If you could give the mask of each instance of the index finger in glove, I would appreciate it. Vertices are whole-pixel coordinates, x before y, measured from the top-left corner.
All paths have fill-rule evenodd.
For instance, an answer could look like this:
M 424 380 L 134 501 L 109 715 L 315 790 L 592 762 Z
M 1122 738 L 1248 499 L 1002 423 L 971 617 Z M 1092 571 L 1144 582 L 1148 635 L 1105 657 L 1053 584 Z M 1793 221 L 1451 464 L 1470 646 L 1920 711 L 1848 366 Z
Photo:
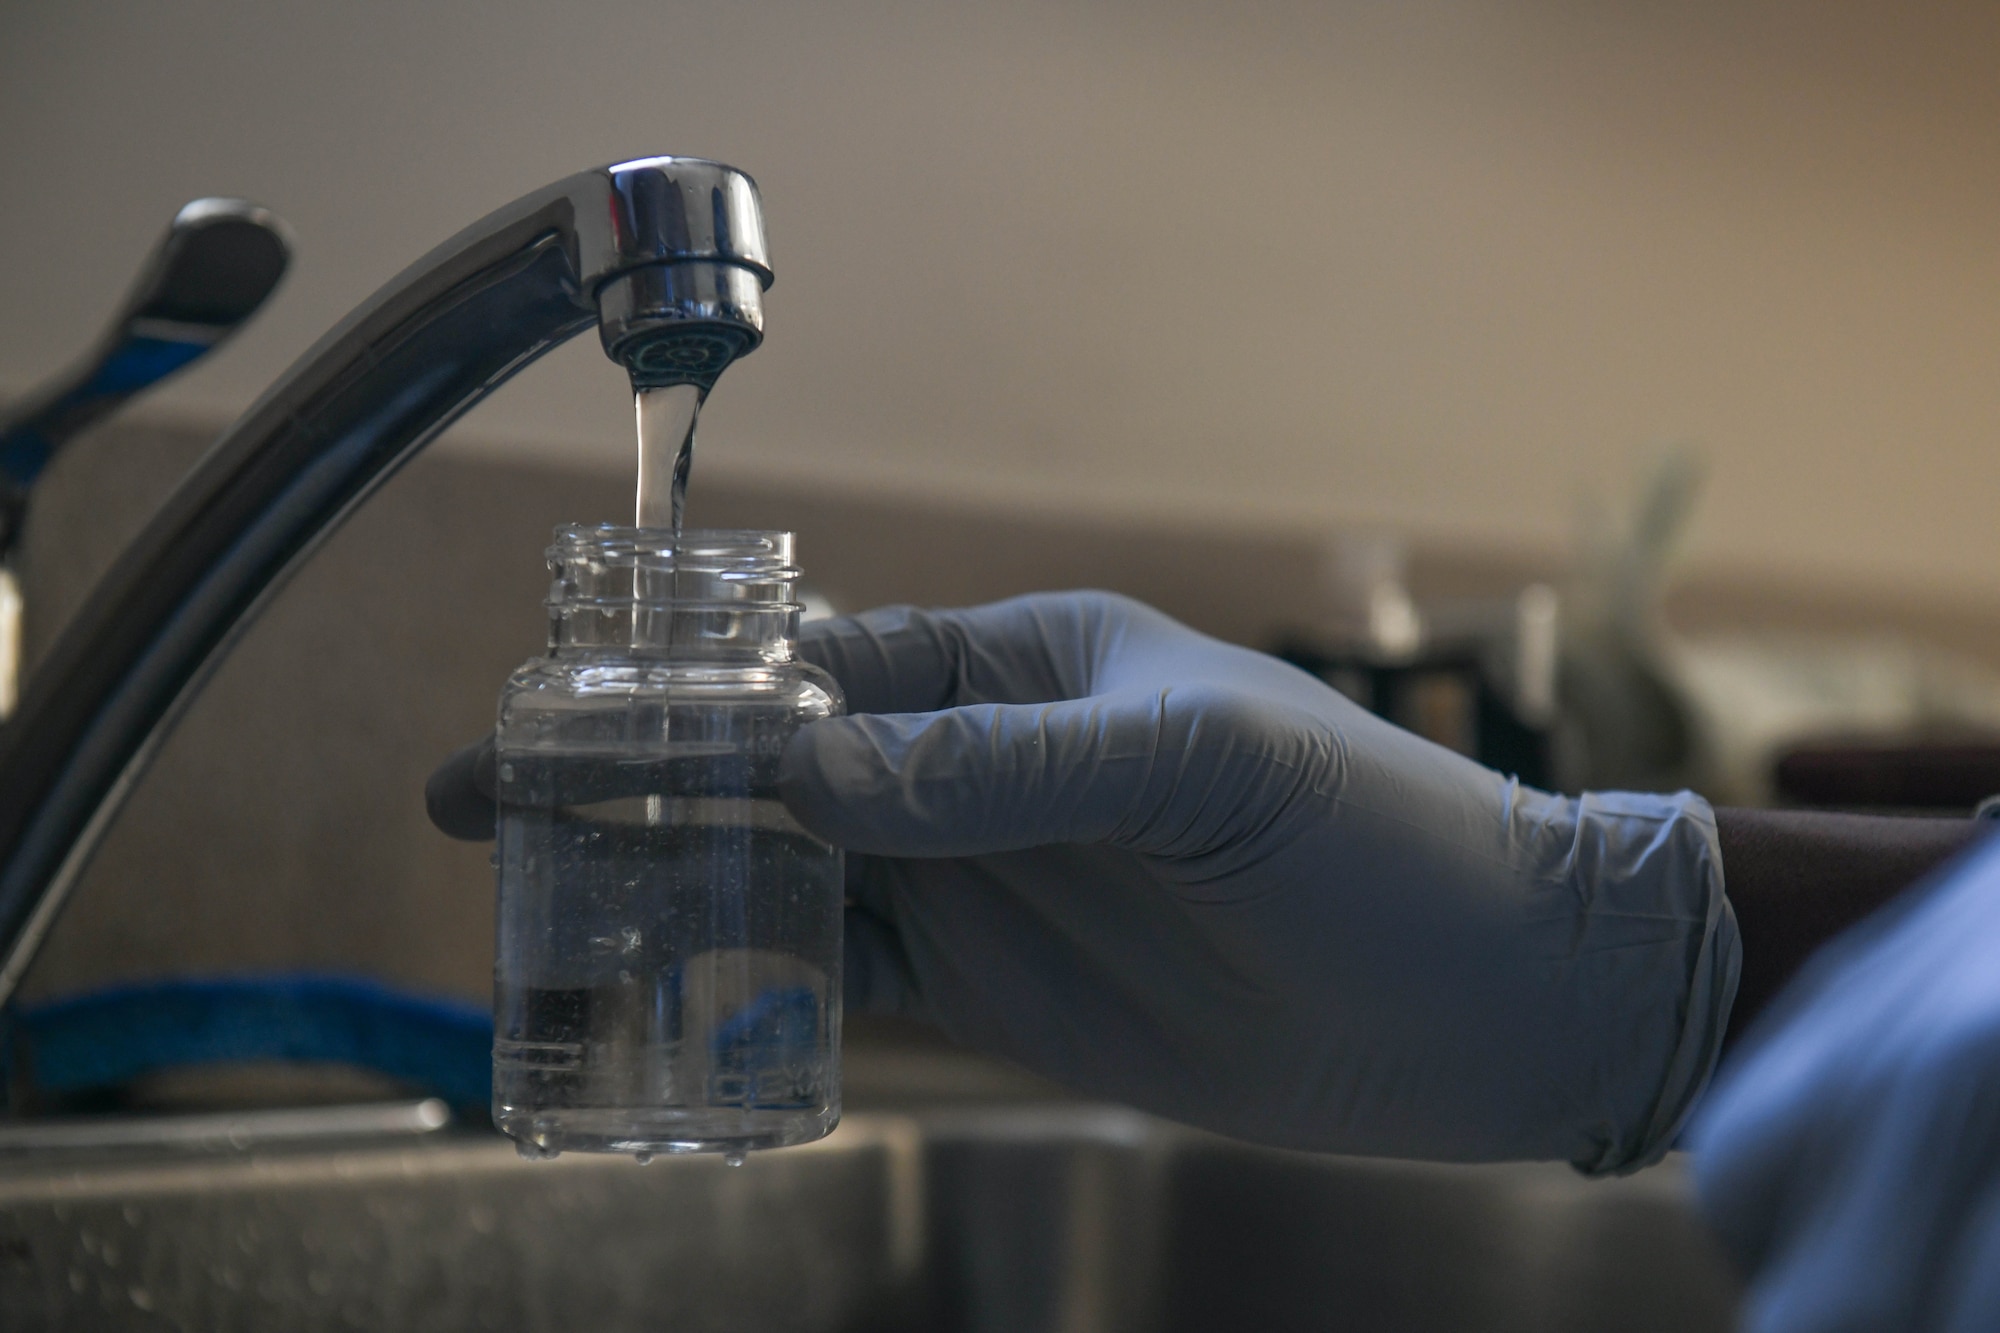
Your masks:
M 1117 694 L 1037 704 L 969 705 L 927 713 L 860 715 L 815 721 L 790 738 L 780 761 L 779 788 L 786 805 L 808 830 L 853 852 L 909 857 L 973 856 L 1059 843 L 1107 843 L 1157 855 L 1197 855 L 1284 822 L 1300 789 L 1331 781 L 1341 762 L 1336 738 L 1287 705 L 1212 687 Z
M 841 685 L 851 713 L 919 713 L 978 703 L 1043 704 L 1090 693 L 1104 649 L 1135 614 L 1163 617 L 1131 600 L 1103 592 L 1032 594 L 970 609 L 939 611 L 897 605 L 808 624 L 802 628 L 800 655 L 830 672 Z

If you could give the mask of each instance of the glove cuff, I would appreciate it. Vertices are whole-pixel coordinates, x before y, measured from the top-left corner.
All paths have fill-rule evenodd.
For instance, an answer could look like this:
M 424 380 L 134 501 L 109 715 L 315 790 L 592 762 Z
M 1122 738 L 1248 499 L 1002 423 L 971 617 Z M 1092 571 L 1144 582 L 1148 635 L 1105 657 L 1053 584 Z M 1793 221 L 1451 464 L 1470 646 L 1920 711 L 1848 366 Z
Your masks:
M 1593 1176 L 1630 1173 L 1659 1162 L 1672 1147 L 1715 1072 L 1739 982 L 1742 948 L 1735 916 L 1724 891 L 1724 875 L 1713 809 L 1702 797 L 1686 791 L 1667 796 L 1596 792 L 1582 797 L 1580 820 L 1660 820 L 1653 846 L 1635 868 L 1635 880 L 1620 897 L 1651 898 L 1664 914 L 1684 920 L 1691 929 L 1680 977 L 1662 977 L 1663 985 L 1678 985 L 1678 995 L 1633 997 L 1644 1004 L 1675 1003 L 1680 1017 L 1677 1037 L 1666 1052 L 1664 1073 L 1649 1106 L 1636 1118 L 1624 1119 L 1627 1131 L 1611 1135 L 1571 1161 L 1580 1172 Z

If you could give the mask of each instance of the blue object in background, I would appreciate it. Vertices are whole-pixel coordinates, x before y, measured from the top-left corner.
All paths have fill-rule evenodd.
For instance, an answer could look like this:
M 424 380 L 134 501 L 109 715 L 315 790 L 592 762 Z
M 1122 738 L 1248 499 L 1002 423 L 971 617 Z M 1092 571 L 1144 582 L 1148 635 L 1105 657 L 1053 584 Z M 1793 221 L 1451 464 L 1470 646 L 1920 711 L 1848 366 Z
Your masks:
M 467 1003 L 411 995 L 371 981 L 339 976 L 283 975 L 211 979 L 176 979 L 128 986 L 17 1008 L 8 1018 L 7 1062 L 40 1094 L 67 1094 L 122 1085 L 161 1070 L 213 1064 L 273 1061 L 345 1064 L 379 1073 L 483 1117 L 490 1105 L 492 1024 L 487 1010 Z
M 715 1028 L 708 1042 L 719 1080 L 736 1091 L 711 1091 L 722 1100 L 741 1095 L 752 1105 L 766 1110 L 809 1106 L 822 1094 L 817 1069 L 820 1018 L 818 998 L 810 987 L 801 986 L 765 989 L 752 1002 Z
M 716 1028 L 710 1039 L 711 1054 L 717 1061 L 746 1060 L 754 1063 L 790 1060 L 800 1051 L 810 1053 L 816 1048 L 819 1022 L 817 997 L 810 987 L 799 986 L 764 990 L 752 1002 Z

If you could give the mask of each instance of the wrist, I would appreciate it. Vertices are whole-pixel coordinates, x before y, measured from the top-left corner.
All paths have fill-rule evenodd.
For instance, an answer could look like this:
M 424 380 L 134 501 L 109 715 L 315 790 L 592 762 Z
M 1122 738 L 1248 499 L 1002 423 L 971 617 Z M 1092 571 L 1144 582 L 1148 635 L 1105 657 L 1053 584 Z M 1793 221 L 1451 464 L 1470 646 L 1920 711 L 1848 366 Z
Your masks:
M 1862 815 L 1817 811 L 1722 808 L 1714 812 L 1728 895 L 1743 939 L 1743 977 L 1726 1038 L 1731 1045 L 1819 947 L 1896 898 L 1967 847 L 1990 823 L 1965 819 Z

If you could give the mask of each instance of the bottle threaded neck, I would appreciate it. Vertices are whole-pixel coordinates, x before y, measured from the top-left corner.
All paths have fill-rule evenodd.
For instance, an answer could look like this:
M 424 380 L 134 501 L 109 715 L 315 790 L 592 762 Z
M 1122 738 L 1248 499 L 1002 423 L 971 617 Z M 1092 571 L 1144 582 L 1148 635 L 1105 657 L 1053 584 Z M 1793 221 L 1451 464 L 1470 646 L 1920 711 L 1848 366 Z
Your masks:
M 559 526 L 546 558 L 554 578 L 548 596 L 550 650 L 627 651 L 652 656 L 780 662 L 793 656 L 801 607 L 792 594 L 800 572 L 793 559 L 795 538 L 791 532 L 758 530 L 686 530 L 677 537 L 670 530 L 601 524 Z

